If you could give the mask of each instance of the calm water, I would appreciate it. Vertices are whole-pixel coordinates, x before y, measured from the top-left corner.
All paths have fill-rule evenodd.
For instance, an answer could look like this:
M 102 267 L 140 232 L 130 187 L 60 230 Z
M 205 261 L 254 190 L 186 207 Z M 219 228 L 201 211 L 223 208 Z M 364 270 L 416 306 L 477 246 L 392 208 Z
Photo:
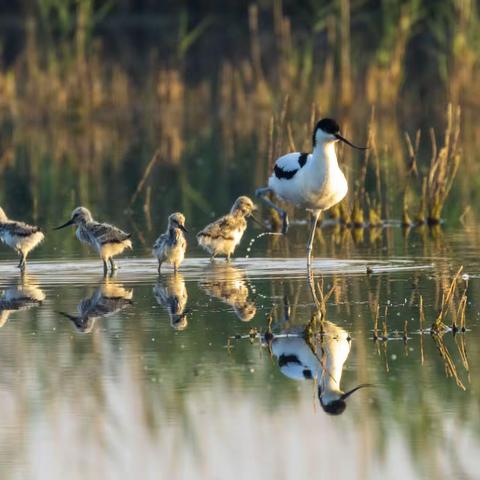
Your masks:
M 410 232 L 406 237 L 398 227 L 357 235 L 325 229 L 318 235 L 315 274 L 325 293 L 334 288 L 328 300 L 322 336 L 313 334 L 308 343 L 301 333 L 316 311 L 305 277 L 304 243 L 306 234 L 305 226 L 293 226 L 287 237 L 263 237 L 254 244 L 249 259 L 244 258 L 249 239 L 260 232 L 251 227 L 234 263 L 212 265 L 192 246 L 192 254 L 176 277 L 167 270 L 160 280 L 148 255 L 119 259 L 120 270 L 114 278 L 102 279 L 100 262 L 93 257 L 79 259 L 80 246 L 72 259 L 54 260 L 52 250 L 34 252 L 27 276 L 21 279 L 9 252 L 2 248 L 0 265 L 1 311 L 0 349 L 3 368 L 0 372 L 0 470 L 2 478 L 193 478 L 298 478 L 334 476 L 338 478 L 478 478 L 480 384 L 476 370 L 480 360 L 479 231 Z M 442 347 L 446 348 L 458 378 L 450 376 L 433 337 L 419 334 L 419 297 L 423 296 L 427 328 L 438 313 L 443 289 L 462 263 L 468 276 L 467 334 L 444 334 Z M 374 387 L 359 390 L 346 399 L 346 411 L 336 416 L 324 412 L 318 397 L 318 386 L 338 382 L 342 392 L 367 382 Z M 379 330 L 383 329 L 385 313 L 389 342 L 373 341 L 375 302 L 379 302 Z M 269 317 L 274 335 L 270 343 L 257 334 L 266 331 Z M 405 321 L 409 339 L 403 340 Z M 366 276 L 367 264 L 374 273 Z

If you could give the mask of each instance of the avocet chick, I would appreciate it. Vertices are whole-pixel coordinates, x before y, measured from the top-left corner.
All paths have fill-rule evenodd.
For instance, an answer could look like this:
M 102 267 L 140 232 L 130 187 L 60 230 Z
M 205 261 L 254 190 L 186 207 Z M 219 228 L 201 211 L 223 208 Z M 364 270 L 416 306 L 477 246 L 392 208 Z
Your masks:
M 197 234 L 197 239 L 200 246 L 210 253 L 212 261 L 216 255 L 225 255 L 228 262 L 231 256 L 240 242 L 247 227 L 247 223 L 246 218 L 251 216 L 256 207 L 250 198 L 246 196 L 240 196 L 235 202 L 232 207 L 230 213 L 220 218 L 207 226 Z
M 9 219 L 2 208 L 0 208 L 0 240 L 16 251 L 20 257 L 18 267 L 23 271 L 25 270 L 28 253 L 38 245 L 44 238 L 44 234 L 41 232 L 39 227 L 29 225 L 23 222 L 11 220 Z
M 250 297 L 250 291 L 248 287 L 247 279 L 244 271 L 232 266 L 228 264 L 214 264 L 213 268 L 210 272 L 206 272 L 204 279 L 200 282 L 200 286 L 208 296 L 222 300 L 225 304 L 230 305 L 238 318 L 243 322 L 247 322 L 253 319 L 256 313 L 256 304 Z
M 173 274 L 167 276 L 166 280 L 163 280 L 157 283 L 153 289 L 154 296 L 159 304 L 165 307 L 169 315 L 172 328 L 178 331 L 181 331 L 187 328 L 188 324 L 186 305 L 187 305 L 188 295 L 184 279 L 181 273 Z
M 12 313 L 20 311 L 28 310 L 32 308 L 40 306 L 46 297 L 45 293 L 37 286 L 29 283 L 27 275 L 23 275 L 21 284 L 9 287 L 3 291 L 0 297 L 0 328 L 3 327 Z
M 132 249 L 132 244 L 130 239 L 131 235 L 112 225 L 105 223 L 100 223 L 94 220 L 89 210 L 84 207 L 78 207 L 73 210 L 71 218 L 64 224 L 56 228 L 58 230 L 74 224 L 77 226 L 76 235 L 79 240 L 95 249 L 103 261 L 104 271 L 105 276 L 108 272 L 108 262 L 110 264 L 112 274 L 117 268 L 114 262 L 113 257 L 120 254 L 127 248 Z
M 153 247 L 153 254 L 158 260 L 158 273 L 161 273 L 161 269 L 162 263 L 166 262 L 173 265 L 174 271 L 176 273 L 184 258 L 187 245 L 186 239 L 184 233 L 188 233 L 185 227 L 185 216 L 181 213 L 177 212 L 172 214 L 168 217 L 168 226 L 166 232 L 158 237 Z
M 77 306 L 77 315 L 73 315 L 63 312 L 57 312 L 73 322 L 77 330 L 82 333 L 91 333 L 97 319 L 107 317 L 127 308 L 132 305 L 133 290 L 124 288 L 121 284 L 106 282 L 99 286 L 90 297 L 83 298 Z

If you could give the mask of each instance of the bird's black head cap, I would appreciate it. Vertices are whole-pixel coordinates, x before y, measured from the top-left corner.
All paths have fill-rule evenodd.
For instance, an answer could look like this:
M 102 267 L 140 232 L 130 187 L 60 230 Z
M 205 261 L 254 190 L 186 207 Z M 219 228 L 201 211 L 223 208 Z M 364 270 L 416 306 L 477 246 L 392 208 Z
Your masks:
M 328 118 L 324 118 L 317 122 L 316 126 L 313 133 L 313 137 L 312 142 L 314 148 L 316 143 L 315 139 L 317 130 L 320 129 L 325 132 L 333 135 L 339 133 L 340 129 L 339 125 L 338 124 L 334 119 Z
M 346 403 L 343 399 L 339 399 L 326 404 L 322 404 L 324 403 L 320 402 L 323 409 L 327 414 L 334 415 L 339 415 L 343 413 L 345 411 L 346 407 Z

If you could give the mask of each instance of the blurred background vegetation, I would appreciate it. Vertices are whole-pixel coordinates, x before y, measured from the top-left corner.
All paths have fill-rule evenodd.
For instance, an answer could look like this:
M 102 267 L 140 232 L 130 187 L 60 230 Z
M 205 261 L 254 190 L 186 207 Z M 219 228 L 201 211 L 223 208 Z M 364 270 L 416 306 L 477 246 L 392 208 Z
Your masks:
M 249 4 L 231 1 L 215 2 L 52 0 L 0 2 L 0 202 L 9 214 L 49 226 L 62 219 L 80 202 L 91 207 L 98 215 L 125 225 L 124 211 L 135 212 L 135 227 L 146 231 L 146 244 L 163 228 L 164 218 L 171 210 L 183 210 L 195 227 L 229 207 L 236 194 L 250 193 L 265 182 L 273 158 L 292 149 L 310 150 L 311 126 L 320 115 L 337 117 L 344 133 L 358 143 L 370 141 L 371 151 L 363 161 L 356 152 L 341 151 L 341 160 L 352 188 L 347 204 L 354 219 L 363 220 L 355 209 L 374 210 L 374 216 L 399 219 L 403 217 L 419 218 L 437 192 L 426 192 L 430 165 L 437 152 L 449 142 L 442 136 L 454 111 L 459 138 L 455 150 L 444 152 L 450 160 L 450 176 L 459 165 L 463 175 L 439 180 L 454 185 L 442 216 L 451 221 L 474 221 L 472 205 L 477 199 L 479 135 L 477 114 L 480 47 L 478 2 L 470 0 L 342 0 L 320 1 L 266 0 Z M 410 148 L 404 133 L 412 138 Z

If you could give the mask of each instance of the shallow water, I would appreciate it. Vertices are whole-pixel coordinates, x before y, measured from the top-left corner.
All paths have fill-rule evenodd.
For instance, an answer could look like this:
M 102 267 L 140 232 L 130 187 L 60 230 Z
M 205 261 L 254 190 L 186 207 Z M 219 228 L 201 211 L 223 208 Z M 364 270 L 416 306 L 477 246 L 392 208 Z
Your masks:
M 313 348 L 301 334 L 316 311 L 305 274 L 304 244 L 305 227 L 297 226 L 284 238 L 263 238 L 255 243 L 249 259 L 244 258 L 252 230 L 233 264 L 209 263 L 194 246 L 177 277 L 167 268 L 159 280 L 154 261 L 146 256 L 119 259 L 120 269 L 113 278 L 102 279 L 100 262 L 78 249 L 72 258 L 57 260 L 50 254 L 34 253 L 27 274 L 21 279 L 9 251 L 2 248 L 0 267 L 1 311 L 0 349 L 3 368 L 0 372 L 0 461 L 2 478 L 253 478 L 299 478 L 333 476 L 337 478 L 474 478 L 478 475 L 474 456 L 480 446 L 479 415 L 480 384 L 476 370 L 480 357 L 479 251 L 476 231 L 411 232 L 406 237 L 399 228 L 389 228 L 360 238 L 327 230 L 318 234 L 314 278 L 324 293 L 330 291 L 322 335 L 314 324 Z M 438 313 L 443 289 L 462 263 L 468 278 L 467 333 L 454 336 L 448 331 L 442 339 L 458 378 L 449 376 L 437 344 L 429 334 L 419 334 L 419 300 L 422 295 L 426 318 L 423 327 L 428 328 Z M 318 386 L 335 378 L 344 392 L 364 383 L 373 384 L 348 396 L 342 415 L 326 414 L 318 397 Z M 379 303 L 379 331 L 383 331 L 385 314 L 389 341 L 373 341 L 375 304 Z M 271 317 L 272 341 L 262 338 Z

